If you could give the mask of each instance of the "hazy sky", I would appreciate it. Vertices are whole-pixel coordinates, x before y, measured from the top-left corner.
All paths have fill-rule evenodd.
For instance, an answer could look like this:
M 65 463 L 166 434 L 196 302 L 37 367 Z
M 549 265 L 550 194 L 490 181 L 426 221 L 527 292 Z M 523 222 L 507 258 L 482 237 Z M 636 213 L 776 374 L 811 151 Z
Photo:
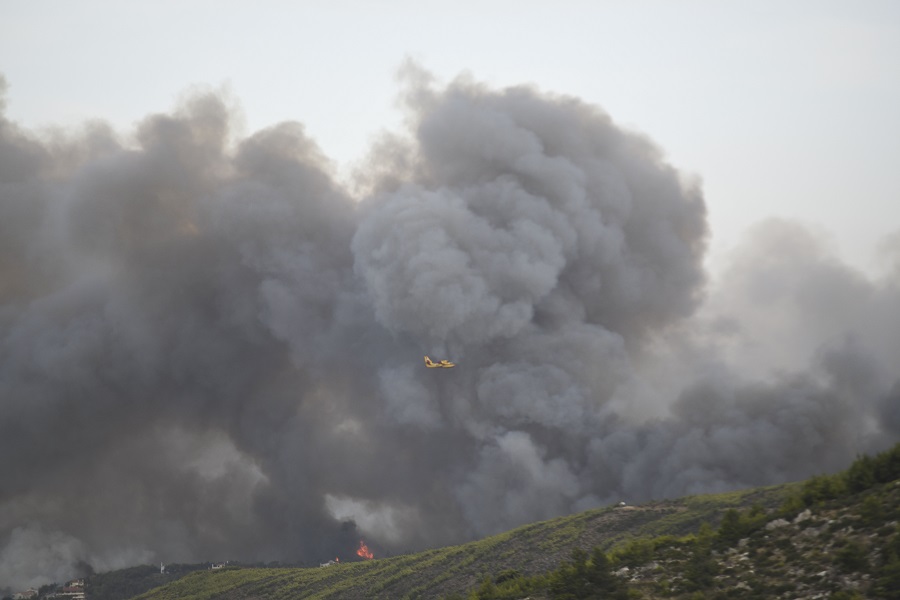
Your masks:
M 445 82 L 468 70 L 476 79 L 498 86 L 533 83 L 542 90 L 577 96 L 604 108 L 618 124 L 647 133 L 677 167 L 702 177 L 713 232 L 711 257 L 733 245 L 745 227 L 766 216 L 796 217 L 831 233 L 841 255 L 855 265 L 873 268 L 877 240 L 900 225 L 900 3 L 889 1 L 710 2 L 499 2 L 421 1 L 361 2 L 90 1 L 68 2 L 0 0 L 0 70 L 9 82 L 7 117 L 30 129 L 100 118 L 125 131 L 148 113 L 170 110 L 179 96 L 195 85 L 228 87 L 246 117 L 246 134 L 283 120 L 296 120 L 343 169 L 362 156 L 378 131 L 398 126 L 395 73 L 406 57 L 412 57 Z

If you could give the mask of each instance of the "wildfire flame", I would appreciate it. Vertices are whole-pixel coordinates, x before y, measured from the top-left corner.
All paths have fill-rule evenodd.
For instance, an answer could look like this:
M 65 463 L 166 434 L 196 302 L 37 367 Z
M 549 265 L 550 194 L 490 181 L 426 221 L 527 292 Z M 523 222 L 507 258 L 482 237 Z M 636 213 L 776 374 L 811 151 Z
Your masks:
M 374 558 L 373 553 L 369 549 L 363 540 L 360 540 L 358 549 L 356 550 L 357 555 L 364 559 L 369 560 Z

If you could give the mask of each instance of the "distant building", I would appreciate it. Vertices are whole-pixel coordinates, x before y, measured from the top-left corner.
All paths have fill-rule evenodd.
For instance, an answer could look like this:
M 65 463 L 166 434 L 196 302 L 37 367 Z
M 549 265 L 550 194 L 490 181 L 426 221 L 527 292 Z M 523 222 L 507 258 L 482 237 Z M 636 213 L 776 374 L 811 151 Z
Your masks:
M 83 579 L 77 579 L 66 583 L 66 585 L 60 589 L 55 594 L 57 598 L 66 598 L 70 600 L 85 600 L 85 584 Z
M 38 592 L 35 588 L 30 588 L 22 592 L 17 593 L 13 596 L 14 600 L 23 600 L 37 597 Z

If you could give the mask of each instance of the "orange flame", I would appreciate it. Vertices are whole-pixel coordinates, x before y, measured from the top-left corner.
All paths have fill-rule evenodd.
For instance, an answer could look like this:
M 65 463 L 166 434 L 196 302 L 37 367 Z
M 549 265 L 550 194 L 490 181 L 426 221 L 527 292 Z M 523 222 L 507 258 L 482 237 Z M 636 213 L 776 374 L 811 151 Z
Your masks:
M 356 552 L 358 556 L 364 559 L 369 560 L 374 558 L 373 554 L 364 542 L 364 541 L 360 540 L 359 546 Z

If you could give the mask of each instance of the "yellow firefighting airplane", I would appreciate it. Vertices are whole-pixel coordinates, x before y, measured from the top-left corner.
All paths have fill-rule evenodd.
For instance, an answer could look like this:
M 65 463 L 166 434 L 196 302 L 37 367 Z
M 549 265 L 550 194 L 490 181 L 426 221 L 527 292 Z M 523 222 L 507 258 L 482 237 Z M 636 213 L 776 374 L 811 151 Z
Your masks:
M 423 357 L 427 368 L 452 368 L 456 366 L 455 363 L 450 362 L 446 360 L 441 360 L 437 362 L 432 361 L 427 355 Z

